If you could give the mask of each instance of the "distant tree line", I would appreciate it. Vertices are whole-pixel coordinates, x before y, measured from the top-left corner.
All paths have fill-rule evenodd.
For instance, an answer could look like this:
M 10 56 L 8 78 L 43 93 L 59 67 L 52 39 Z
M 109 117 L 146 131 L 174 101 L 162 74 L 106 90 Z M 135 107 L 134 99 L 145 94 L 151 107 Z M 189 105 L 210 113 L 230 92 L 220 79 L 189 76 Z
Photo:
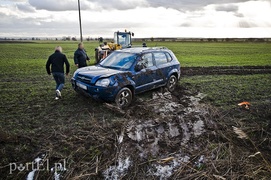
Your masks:
M 152 37 L 150 38 L 133 38 L 133 41 L 136 42 L 147 42 L 149 41 L 154 42 L 152 41 L 161 42 L 209 42 L 271 42 L 271 38 L 156 38 Z M 36 37 L 28 38 L 10 38 L 4 37 L 6 38 L 0 38 L 0 41 L 30 41 L 28 40 L 37 41 L 43 40 L 52 41 L 60 41 L 58 40 L 65 41 L 76 41 L 80 40 L 75 37 L 77 36 L 64 36 L 61 38 L 40 38 Z M 86 41 L 97 41 L 101 42 L 105 41 L 110 42 L 114 40 L 111 38 L 106 38 L 98 37 L 94 38 L 92 37 L 88 37 L 83 39 Z
M 159 42 L 163 42 L 167 41 L 168 42 L 271 42 L 271 38 L 156 38 L 150 37 L 152 38 L 134 38 L 133 41 L 142 42 L 140 41 L 145 42 L 150 41 L 152 42 L 154 41 Z

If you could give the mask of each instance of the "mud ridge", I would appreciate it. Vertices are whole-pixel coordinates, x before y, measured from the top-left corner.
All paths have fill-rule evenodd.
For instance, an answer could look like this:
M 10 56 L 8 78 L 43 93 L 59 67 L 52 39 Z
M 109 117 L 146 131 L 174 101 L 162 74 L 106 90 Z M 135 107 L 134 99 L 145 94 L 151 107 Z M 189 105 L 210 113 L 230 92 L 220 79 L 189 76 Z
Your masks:
M 238 75 L 257 74 L 270 74 L 271 72 L 271 66 L 215 66 L 211 67 L 182 67 L 181 70 L 182 74 L 185 75 L 193 76 L 196 75 Z

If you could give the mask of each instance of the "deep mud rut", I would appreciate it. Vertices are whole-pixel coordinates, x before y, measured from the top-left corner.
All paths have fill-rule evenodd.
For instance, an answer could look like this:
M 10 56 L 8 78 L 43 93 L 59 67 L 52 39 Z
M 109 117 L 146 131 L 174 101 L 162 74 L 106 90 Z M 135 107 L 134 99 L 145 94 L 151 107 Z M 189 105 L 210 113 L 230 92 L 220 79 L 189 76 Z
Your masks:
M 218 67 L 213 66 L 211 67 L 182 67 L 181 70 L 183 75 L 187 75 L 191 76 L 198 75 L 237 75 L 256 74 L 270 74 L 271 72 L 271 66 L 216 66 Z
M 201 102 L 205 95 L 201 93 L 193 94 L 183 87 L 178 87 L 174 93 L 156 91 L 152 93 L 152 98 L 148 100 L 144 100 L 138 99 L 134 106 L 130 108 L 126 112 L 127 121 L 118 135 L 116 144 L 117 148 L 116 159 L 115 163 L 104 170 L 102 174 L 105 179 L 137 178 L 146 179 L 193 179 L 197 178 L 204 179 L 231 179 L 249 177 L 255 178 L 266 177 L 271 177 L 271 170 L 269 165 L 263 162 L 265 158 L 270 161 L 271 159 L 267 149 L 271 150 L 269 135 L 267 131 L 262 131 L 266 139 L 260 142 L 267 143 L 261 146 L 263 157 L 251 158 L 257 149 L 255 144 L 252 139 L 248 140 L 244 140 L 238 139 L 231 126 L 238 124 L 238 119 L 225 118 L 227 116 L 231 117 L 231 113 L 242 116 L 249 114 L 249 111 L 243 110 L 239 108 L 225 114 L 221 114 L 215 107 Z M 265 169 L 258 174 L 253 174 L 253 167 L 258 167 Z M 256 124 L 251 124 L 252 128 Z M 265 110 L 259 107 L 264 112 Z
M 207 106 L 199 102 L 206 96 L 200 93 L 193 95 L 188 91 L 179 88 L 174 93 L 154 91 L 151 99 L 146 101 L 138 100 L 139 104 L 132 106 L 128 113 L 129 120 L 118 136 L 118 157 L 116 165 L 111 166 L 103 172 L 105 179 L 118 179 L 129 173 L 128 169 L 132 169 L 133 166 L 144 165 L 147 170 L 138 177 L 149 178 L 151 177 L 163 179 L 172 177 L 183 165 L 191 161 L 194 163 L 195 168 L 200 168 L 206 160 L 211 157 L 206 157 L 198 152 L 204 144 L 202 140 L 206 132 L 206 128 L 214 125 Z M 197 157 L 191 155 L 196 153 Z

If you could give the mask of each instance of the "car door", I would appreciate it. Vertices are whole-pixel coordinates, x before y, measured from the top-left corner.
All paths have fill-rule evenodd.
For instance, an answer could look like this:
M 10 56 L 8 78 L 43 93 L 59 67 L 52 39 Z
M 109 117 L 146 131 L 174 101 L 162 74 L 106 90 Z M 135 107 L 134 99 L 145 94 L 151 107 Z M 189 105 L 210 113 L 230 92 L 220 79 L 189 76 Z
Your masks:
M 135 69 L 135 73 L 133 77 L 134 83 L 135 81 L 136 93 L 138 93 L 149 90 L 154 88 L 154 79 L 156 72 L 157 68 L 154 64 L 153 61 L 153 57 L 152 53 L 145 53 L 147 54 L 143 54 L 140 59 L 137 63 L 135 67 L 138 67 L 136 68 Z M 138 68 L 140 69 L 137 69 Z
M 155 52 L 153 53 L 155 64 L 157 68 L 155 76 L 155 86 L 158 86 L 165 85 L 167 81 L 168 75 L 171 69 L 170 69 L 171 67 L 169 65 L 168 58 L 166 54 L 167 53 L 161 52 Z

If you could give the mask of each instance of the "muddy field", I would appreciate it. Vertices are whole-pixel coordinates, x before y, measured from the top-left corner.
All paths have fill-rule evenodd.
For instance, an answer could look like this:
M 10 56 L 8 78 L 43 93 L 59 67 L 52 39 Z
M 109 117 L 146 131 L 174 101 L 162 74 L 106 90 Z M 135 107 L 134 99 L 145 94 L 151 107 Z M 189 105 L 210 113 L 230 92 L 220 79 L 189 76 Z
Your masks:
M 172 43 L 160 44 L 168 47 L 174 51 L 183 66 L 181 80 L 175 92 L 171 94 L 163 89 L 159 89 L 138 95 L 129 109 L 119 110 L 112 104 L 107 104 L 80 96 L 73 91 L 69 82 L 71 76 L 67 78 L 61 101 L 54 101 L 54 89 L 55 85 L 52 77 L 46 75 L 45 68 L 45 62 L 56 43 L 24 43 L 22 44 L 0 44 L 3 51 L 0 58 L 0 116 L 0 179 L 56 179 L 166 179 L 271 179 L 271 146 L 270 142 L 271 130 L 271 102 L 270 45 L 263 43 Z M 74 51 L 74 44 L 66 42 L 62 46 L 67 56 L 71 61 Z M 249 101 L 251 105 L 247 108 L 236 105 L 244 101 Z M 90 50 L 97 46 L 97 43 L 90 43 L 85 46 Z M 71 71 L 76 69 L 73 65 Z
M 108 121 L 100 114 L 94 116 L 94 112 L 88 111 L 90 116 L 88 121 L 78 123 L 68 120 L 64 128 L 55 127 L 54 131 L 41 129 L 44 134 L 34 138 L 22 135 L 12 135 L 1 131 L 1 157 L 20 158 L 19 163 L 25 164 L 32 162 L 41 169 L 46 167 L 50 161 L 50 171 L 21 171 L 17 170 L 11 171 L 15 166 L 6 165 L 0 169 L 2 176 L 8 179 L 23 179 L 27 177 L 39 179 L 141 179 L 265 179 L 271 179 L 270 132 L 270 127 L 268 123 L 271 113 L 270 101 L 261 106 L 253 106 L 249 109 L 238 107 L 224 112 L 209 104 L 202 102 L 206 95 L 199 92 L 193 94 L 183 86 L 179 86 L 173 94 L 162 89 L 153 91 L 146 97 L 139 96 L 130 108 L 125 110 L 120 110 L 111 104 L 105 104 L 101 107 L 114 114 L 114 120 Z M 32 148 L 20 149 L 13 149 L 14 145 L 19 143 Z M 59 163 L 57 170 L 51 165 Z

